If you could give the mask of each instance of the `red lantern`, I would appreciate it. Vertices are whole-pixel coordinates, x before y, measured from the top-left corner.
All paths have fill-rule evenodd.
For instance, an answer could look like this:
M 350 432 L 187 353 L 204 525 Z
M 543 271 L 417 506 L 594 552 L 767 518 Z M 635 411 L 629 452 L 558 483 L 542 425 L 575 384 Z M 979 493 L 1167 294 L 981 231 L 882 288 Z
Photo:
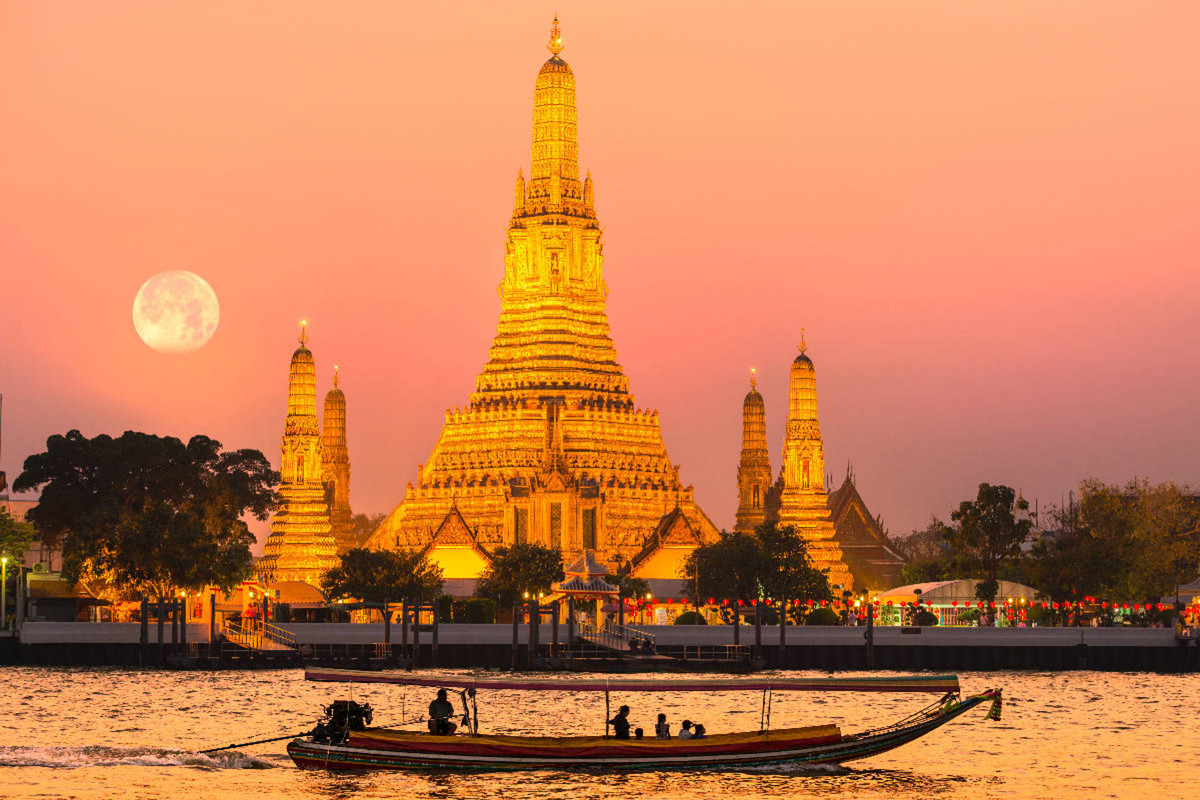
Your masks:
M 744 603 L 742 599 L 738 599 L 737 601 L 737 605 L 740 607 L 744 605 Z
M 893 602 L 890 600 L 889 599 L 886 603 L 886 604 L 888 608 L 892 608 L 893 606 Z
M 711 597 L 709 598 L 708 599 L 708 604 L 711 605 L 715 604 L 715 598 Z
M 1103 602 L 1102 604 L 1101 602 L 1101 606 L 1103 609 L 1107 609 L 1108 605 L 1107 602 Z
M 990 601 L 989 603 L 989 607 L 992 608 L 996 608 L 996 604 L 994 601 Z
M 812 599 L 807 599 L 806 604 L 808 607 L 812 607 L 814 605 L 814 601 Z
M 957 607 L 959 601 L 955 600 L 951 602 L 953 607 Z
M 766 604 L 766 605 L 771 606 L 773 602 L 772 599 L 769 598 L 765 600 Z
M 821 600 L 821 607 L 825 607 L 828 605 L 828 601 L 824 600 Z
M 728 606 L 729 604 L 729 599 L 727 598 L 723 598 L 722 601 L 722 605 L 724 606 Z
M 756 601 L 758 600 L 753 598 L 749 601 L 751 606 L 756 606 L 758 601 Z

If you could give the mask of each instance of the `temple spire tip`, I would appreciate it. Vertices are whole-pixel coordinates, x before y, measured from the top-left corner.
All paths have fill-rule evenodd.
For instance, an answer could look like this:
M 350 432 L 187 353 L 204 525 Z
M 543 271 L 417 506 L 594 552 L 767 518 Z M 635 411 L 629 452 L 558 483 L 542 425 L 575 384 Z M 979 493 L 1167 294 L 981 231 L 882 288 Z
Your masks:
M 556 13 L 555 15 L 550 34 L 550 38 L 547 47 L 551 52 L 553 56 L 557 56 L 564 49 L 564 45 L 559 27 L 559 23 Z
M 300 320 L 300 329 L 299 341 L 302 346 L 306 346 L 308 341 L 307 328 L 308 321 L 305 319 Z

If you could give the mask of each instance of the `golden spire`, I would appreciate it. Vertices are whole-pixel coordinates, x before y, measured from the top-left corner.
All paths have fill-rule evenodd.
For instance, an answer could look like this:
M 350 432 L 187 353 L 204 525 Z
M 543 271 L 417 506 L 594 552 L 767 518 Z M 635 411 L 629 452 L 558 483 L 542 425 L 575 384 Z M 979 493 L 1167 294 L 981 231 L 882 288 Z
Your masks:
M 752 389 L 756 389 L 757 385 L 757 379 L 756 377 L 757 369 L 752 366 L 751 370 L 751 377 L 750 384 Z
M 302 346 L 306 346 L 308 340 L 307 333 L 307 320 L 301 320 L 300 323 L 301 330 L 299 338 L 299 342 Z
M 805 354 L 807 348 L 805 338 L 805 328 L 802 327 L 801 332 L 800 342 L 798 346 L 799 351 L 801 355 Z
M 333 386 L 335 389 L 339 387 L 339 372 L 340 368 L 338 365 L 334 365 Z
M 547 47 L 555 57 L 564 49 L 564 45 L 558 23 L 557 15 L 555 15 L 552 26 L 549 41 Z

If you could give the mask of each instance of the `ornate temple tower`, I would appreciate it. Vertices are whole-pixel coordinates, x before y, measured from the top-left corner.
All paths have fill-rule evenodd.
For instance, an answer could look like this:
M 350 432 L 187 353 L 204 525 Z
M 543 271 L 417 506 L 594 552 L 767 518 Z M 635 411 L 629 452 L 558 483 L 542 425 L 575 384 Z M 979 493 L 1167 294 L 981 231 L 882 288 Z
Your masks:
M 282 442 L 280 501 L 270 526 L 270 533 L 264 547 L 264 555 L 255 566 L 256 577 L 265 582 L 302 581 L 318 587 L 322 574 L 337 564 L 336 547 L 332 534 L 322 475 L 322 455 L 316 411 L 316 380 L 313 354 L 307 347 L 306 323 L 302 323 L 299 347 L 292 356 L 289 372 L 288 410 Z
M 815 366 L 806 353 L 806 346 L 802 338 L 800 352 L 791 366 L 788 414 L 781 474 L 782 486 L 778 524 L 795 526 L 806 537 L 815 567 L 829 569 L 830 585 L 841 585 L 843 589 L 851 588 L 853 581 L 840 548 L 834 539 L 835 531 L 831 519 L 826 488 L 823 443 L 818 418 Z
M 739 503 L 736 519 L 735 531 L 742 533 L 752 533 L 764 522 L 766 497 L 771 485 L 771 475 L 767 442 L 765 404 L 761 394 L 757 392 L 756 370 L 752 370 L 751 387 L 744 400 L 743 409 L 743 437 L 741 455 L 737 472 Z
M 332 389 L 325 396 L 322 420 L 322 431 L 321 440 L 323 481 L 325 485 L 333 536 L 337 547 L 337 554 L 341 555 L 358 545 L 353 525 L 350 501 L 350 464 L 346 436 L 346 398 L 339 386 L 339 368 L 335 365 Z
M 493 547 L 527 540 L 562 549 L 568 563 L 587 547 L 612 565 L 622 562 L 677 578 L 672 560 L 685 548 L 716 537 L 718 531 L 694 502 L 692 488 L 683 484 L 665 449 L 657 412 L 637 408 L 618 360 L 607 318 L 601 230 L 596 213 L 593 180 L 579 176 L 575 75 L 560 55 L 564 45 L 555 19 L 548 47 L 552 54 L 537 74 L 534 95 L 531 174 L 518 173 L 507 232 L 498 330 L 467 407 L 447 412 L 441 436 L 403 501 L 373 535 L 369 546 L 428 550 L 448 578 L 467 578 L 478 558 L 458 562 L 438 554 L 444 529 L 458 531 L 443 544 L 485 553 Z M 453 509 L 463 524 L 444 525 Z M 678 507 L 667 530 L 658 525 Z

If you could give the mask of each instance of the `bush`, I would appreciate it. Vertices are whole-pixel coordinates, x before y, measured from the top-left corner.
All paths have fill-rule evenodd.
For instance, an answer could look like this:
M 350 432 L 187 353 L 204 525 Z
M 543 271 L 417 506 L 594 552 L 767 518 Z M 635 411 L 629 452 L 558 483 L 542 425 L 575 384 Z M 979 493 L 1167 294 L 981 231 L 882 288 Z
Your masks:
M 808 613 L 805 619 L 807 625 L 828 626 L 840 625 L 842 622 L 840 615 L 836 612 L 829 608 L 816 608 Z
M 437 598 L 436 608 L 437 606 L 437 618 L 439 623 L 449 623 L 453 621 L 453 598 L 447 595 L 442 595 Z
M 972 625 L 977 624 L 982 614 L 982 610 L 978 608 L 972 608 L 961 612 L 958 616 L 958 622 Z
M 450 608 L 453 623 L 472 624 L 489 624 L 495 622 L 497 605 L 495 600 L 491 598 L 469 598 L 461 600 L 455 600 Z
M 934 626 L 939 624 L 939 619 L 936 614 L 924 608 L 917 609 L 915 617 L 915 624 L 918 626 Z
M 706 625 L 707 623 L 703 616 L 698 611 L 687 611 L 680 614 L 674 621 L 673 625 Z

